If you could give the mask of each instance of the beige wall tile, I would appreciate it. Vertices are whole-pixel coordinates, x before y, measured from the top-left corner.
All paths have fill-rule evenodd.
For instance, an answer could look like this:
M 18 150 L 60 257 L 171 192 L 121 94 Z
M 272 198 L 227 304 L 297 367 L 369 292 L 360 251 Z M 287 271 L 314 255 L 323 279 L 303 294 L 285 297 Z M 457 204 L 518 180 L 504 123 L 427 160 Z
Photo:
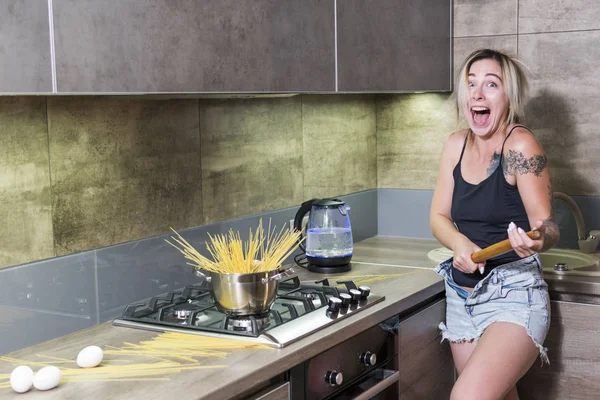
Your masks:
M 202 177 L 204 216 L 203 223 L 209 223 L 291 206 L 299 204 L 304 198 L 302 186 L 302 152 L 301 99 L 297 96 L 292 98 L 211 101 L 200 101 L 200 126 L 202 147 Z
M 484 36 L 488 35 L 517 34 L 517 0 L 454 0 L 454 37 Z
M 532 70 L 532 97 L 526 109 L 526 121 L 539 139 L 548 154 L 555 190 L 562 191 L 570 195 L 600 195 L 600 143 L 598 129 L 598 121 L 600 114 L 598 107 L 598 96 L 600 86 L 600 31 L 559 33 L 527 35 L 519 35 L 519 47 L 520 57 Z
M 51 200 L 48 155 L 48 141 L 46 121 L 46 100 L 42 97 L 0 97 L 0 211 L 2 226 L 0 233 L 0 268 L 54 256 L 51 211 Z
M 600 3 L 596 0 L 519 0 L 519 34 L 534 33 L 583 30 L 600 29 Z
M 302 96 L 302 114 L 304 182 L 304 193 L 305 199 L 335 196 L 370 189 L 377 188 L 375 100 L 373 96 Z
M 377 103 L 377 162 L 378 186 L 383 188 L 434 189 L 439 166 L 439 159 L 444 141 L 451 132 L 467 127 L 466 122 L 461 118 L 457 122 L 454 96 L 447 94 L 416 94 L 412 95 L 381 96 Z M 454 38 L 454 67 L 455 81 L 464 60 L 472 51 L 482 48 L 492 48 L 515 54 L 517 50 L 517 36 L 513 35 Z
M 453 97 L 448 94 L 415 94 L 406 95 L 383 96 L 377 100 L 377 159 L 378 187 L 383 188 L 434 189 L 439 166 L 439 159 L 444 142 L 450 133 L 460 128 L 460 122 L 457 121 Z
M 197 100 L 180 100 L 158 101 L 93 97 L 48 98 L 50 158 L 54 208 L 53 217 L 56 251 L 58 255 L 99 247 L 168 232 L 170 226 L 180 228 L 199 225 L 202 220 L 200 157 Z

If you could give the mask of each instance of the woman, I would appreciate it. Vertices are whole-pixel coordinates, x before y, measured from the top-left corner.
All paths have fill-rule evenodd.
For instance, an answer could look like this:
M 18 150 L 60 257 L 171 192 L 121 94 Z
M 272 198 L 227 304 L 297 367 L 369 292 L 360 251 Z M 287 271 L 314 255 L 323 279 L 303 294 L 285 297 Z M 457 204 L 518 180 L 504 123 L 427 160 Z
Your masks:
M 451 394 L 451 399 L 519 399 L 515 385 L 531 366 L 539 354 L 543 361 L 548 361 L 543 343 L 549 327 L 550 313 L 547 286 L 542 277 L 538 253 L 555 245 L 559 238 L 558 228 L 553 220 L 552 191 L 548 164 L 543 148 L 528 129 L 517 123 L 522 116 L 526 80 L 522 68 L 516 60 L 498 51 L 483 49 L 470 54 L 462 67 L 457 84 L 457 111 L 468 121 L 469 129 L 452 133 L 444 144 L 438 177 L 431 207 L 430 220 L 432 232 L 439 242 L 453 250 L 454 256 L 436 267 L 436 272 L 445 278 L 447 306 L 446 324 L 440 324 L 444 340 L 449 340 L 456 368 L 459 375 Z M 514 251 L 477 264 L 471 260 L 471 253 L 508 238 Z M 542 234 L 538 240 L 530 239 L 525 232 L 535 228 Z

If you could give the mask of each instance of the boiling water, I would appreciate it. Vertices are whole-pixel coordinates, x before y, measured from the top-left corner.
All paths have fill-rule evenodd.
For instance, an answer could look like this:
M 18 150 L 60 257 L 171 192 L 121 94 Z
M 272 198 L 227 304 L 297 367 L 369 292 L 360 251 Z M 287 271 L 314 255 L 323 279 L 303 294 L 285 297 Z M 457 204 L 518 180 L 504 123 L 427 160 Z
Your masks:
M 306 239 L 306 255 L 313 257 L 328 258 L 349 256 L 352 255 L 353 250 L 352 233 L 351 228 L 335 227 L 337 228 L 314 228 L 308 229 Z

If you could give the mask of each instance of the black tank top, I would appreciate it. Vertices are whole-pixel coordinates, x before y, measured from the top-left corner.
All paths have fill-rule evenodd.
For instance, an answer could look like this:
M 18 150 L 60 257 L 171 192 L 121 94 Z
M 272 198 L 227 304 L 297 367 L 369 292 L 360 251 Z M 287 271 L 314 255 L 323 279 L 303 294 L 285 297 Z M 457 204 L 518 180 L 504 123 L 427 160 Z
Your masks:
M 516 185 L 509 184 L 504 177 L 502 166 L 504 144 L 514 129 L 518 127 L 528 128 L 518 125 L 510 130 L 503 143 L 497 168 L 485 179 L 477 185 L 471 184 L 464 180 L 461 173 L 461 163 L 469 135 L 465 139 L 459 161 L 453 170 L 454 184 L 451 211 L 451 217 L 458 230 L 473 242 L 483 249 L 495 243 L 508 238 L 507 228 L 511 221 L 526 231 L 530 230 L 527 214 Z M 473 287 L 494 268 L 500 265 L 520 259 L 516 252 L 512 251 L 503 255 L 487 260 L 484 275 L 477 271 L 472 274 L 466 274 L 453 268 L 453 279 L 458 285 L 466 287 Z

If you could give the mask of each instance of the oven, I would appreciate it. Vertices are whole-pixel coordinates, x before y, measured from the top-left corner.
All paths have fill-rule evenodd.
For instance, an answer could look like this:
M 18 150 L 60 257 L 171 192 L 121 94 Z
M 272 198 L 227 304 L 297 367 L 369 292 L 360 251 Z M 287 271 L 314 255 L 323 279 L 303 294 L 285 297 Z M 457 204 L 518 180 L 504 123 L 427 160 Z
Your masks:
M 337 345 L 293 368 L 289 373 L 290 391 L 290 399 L 295 400 L 323 400 L 334 399 L 338 400 L 353 399 L 398 399 L 398 390 L 399 372 L 394 369 L 396 356 L 395 335 L 383 329 L 377 325 Z

